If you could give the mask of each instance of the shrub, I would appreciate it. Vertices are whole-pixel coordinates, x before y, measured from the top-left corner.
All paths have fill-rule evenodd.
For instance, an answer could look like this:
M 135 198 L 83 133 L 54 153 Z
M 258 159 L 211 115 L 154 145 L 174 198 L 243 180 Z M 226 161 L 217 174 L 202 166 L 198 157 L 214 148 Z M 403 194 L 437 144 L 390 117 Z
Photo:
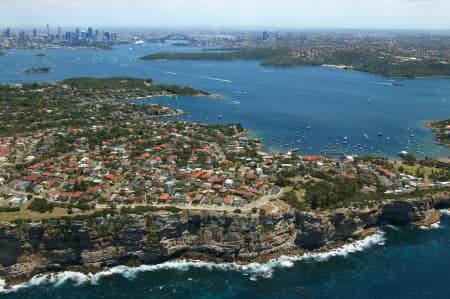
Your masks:
M 20 207 L 0 207 L 0 213 L 3 212 L 16 212 L 20 211 Z
M 54 205 L 47 202 L 47 200 L 39 198 L 35 198 L 31 203 L 28 208 L 29 210 L 38 212 L 43 213 L 48 212 L 52 212 L 54 207 Z

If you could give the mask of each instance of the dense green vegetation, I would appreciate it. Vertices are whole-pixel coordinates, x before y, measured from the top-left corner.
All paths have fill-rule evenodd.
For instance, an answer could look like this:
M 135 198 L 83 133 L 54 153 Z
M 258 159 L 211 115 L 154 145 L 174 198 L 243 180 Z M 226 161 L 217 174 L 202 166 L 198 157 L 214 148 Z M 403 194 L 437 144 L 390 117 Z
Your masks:
M 295 192 L 290 191 L 285 193 L 279 198 L 282 200 L 286 202 L 292 207 L 300 211 L 306 210 L 307 208 L 306 203 L 304 202 L 299 201 L 295 193 Z
M 16 212 L 20 211 L 20 207 L 12 207 L 6 206 L 4 207 L 0 207 L 0 213 L 3 212 Z
M 421 60 L 409 60 L 405 61 L 385 53 L 376 51 L 362 50 L 338 50 L 322 56 L 312 59 L 297 57 L 276 57 L 264 60 L 262 64 L 267 66 L 286 67 L 329 64 L 332 65 L 345 65 L 355 70 L 377 74 L 389 77 L 406 77 L 406 78 L 434 76 L 450 76 L 450 65 L 427 59 Z
M 450 119 L 447 119 L 447 120 L 432 122 L 429 124 L 432 129 L 437 133 L 437 138 L 436 136 L 437 141 L 443 144 L 450 145 L 450 134 L 448 134 L 449 129 L 448 131 L 447 126 L 450 126 Z
M 406 164 L 411 165 L 415 165 L 415 164 L 417 160 L 414 155 L 410 154 L 408 154 L 402 157 Z
M 54 208 L 54 205 L 50 203 L 47 202 L 47 200 L 39 198 L 35 198 L 28 207 L 29 210 L 38 212 L 43 213 L 48 212 L 52 212 Z
M 148 212 L 165 211 L 167 211 L 173 213 L 177 213 L 181 211 L 179 208 L 172 206 L 157 207 L 149 206 L 136 206 L 135 208 L 127 207 L 123 207 L 119 210 L 121 215 L 134 214 L 142 215 Z
M 98 78 L 79 77 L 77 78 L 72 78 L 61 81 L 60 84 L 67 84 L 76 89 L 91 90 L 98 90 L 119 89 L 134 90 L 139 89 L 155 93 L 162 92 L 166 92 L 179 95 L 197 95 L 199 94 L 208 95 L 208 93 L 188 87 L 174 85 L 158 84 L 154 84 L 153 79 L 142 79 L 126 77 Z
M 217 53 L 206 52 L 200 53 L 159 53 L 147 55 L 139 58 L 145 60 L 159 60 L 163 59 L 176 60 L 221 60 L 225 61 L 242 60 L 249 60 L 253 59 L 257 60 L 266 59 L 288 55 L 290 50 L 286 48 L 270 49 L 272 48 L 257 48 L 255 49 L 243 49 L 231 52 Z
M 153 83 L 153 79 L 141 79 L 126 77 L 97 78 L 83 77 L 77 77 L 73 78 L 66 79 L 60 82 L 62 84 L 66 84 L 74 88 L 81 89 L 92 89 L 99 90 L 110 89 L 123 88 L 127 89 L 144 88 L 149 84 Z
M 46 73 L 51 72 L 54 70 L 48 67 L 42 67 L 40 68 L 33 68 L 25 70 L 24 73 Z
M 220 60 L 224 61 L 257 59 L 262 61 L 262 65 L 276 67 L 286 67 L 311 66 L 327 64 L 334 65 L 345 65 L 354 70 L 372 73 L 390 77 L 398 77 L 405 78 L 437 76 L 450 76 L 450 65 L 429 59 L 406 60 L 381 51 L 365 50 L 331 50 L 325 54 L 316 56 L 312 58 L 301 56 L 292 56 L 292 50 L 288 48 L 248 48 L 229 52 L 217 53 L 212 53 L 214 49 L 210 49 L 201 53 L 160 53 L 152 54 L 139 58 L 145 60 L 160 60 L 164 59 L 175 60 Z

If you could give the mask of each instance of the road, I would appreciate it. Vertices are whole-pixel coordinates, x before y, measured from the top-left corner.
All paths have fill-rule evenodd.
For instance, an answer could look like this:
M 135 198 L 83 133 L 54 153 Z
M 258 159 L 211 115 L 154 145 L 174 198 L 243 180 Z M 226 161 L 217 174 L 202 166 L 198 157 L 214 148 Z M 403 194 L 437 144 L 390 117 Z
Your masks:
M 250 211 L 254 208 L 259 208 L 266 204 L 272 205 L 273 207 L 277 209 L 270 200 L 273 198 L 279 197 L 282 193 L 282 189 L 280 189 L 278 193 L 272 197 L 272 195 L 265 195 L 253 201 L 246 205 L 240 206 L 224 205 L 220 206 L 214 205 L 192 205 L 191 203 L 187 204 L 152 204 L 151 207 L 163 207 L 172 206 L 184 210 L 201 210 L 221 212 L 225 211 L 229 212 L 233 212 L 234 210 L 239 209 L 242 211 Z M 123 206 L 133 208 L 139 206 L 148 206 L 145 204 L 134 204 L 128 205 L 122 204 L 118 204 L 117 207 L 119 209 Z M 104 209 L 109 207 L 109 204 L 97 204 L 95 209 Z

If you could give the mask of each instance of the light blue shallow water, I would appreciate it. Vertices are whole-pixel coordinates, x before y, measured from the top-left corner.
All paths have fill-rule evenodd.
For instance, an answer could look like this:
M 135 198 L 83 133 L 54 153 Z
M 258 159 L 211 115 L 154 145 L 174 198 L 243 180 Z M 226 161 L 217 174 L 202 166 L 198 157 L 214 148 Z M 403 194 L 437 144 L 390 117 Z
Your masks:
M 258 61 L 219 62 L 213 61 L 142 61 L 136 59 L 146 54 L 162 51 L 201 51 L 196 47 L 177 47 L 165 45 L 152 44 L 141 46 L 121 46 L 111 51 L 80 50 L 76 51 L 14 51 L 0 58 L 0 83 L 13 83 L 43 81 L 58 81 L 68 77 L 83 76 L 105 77 L 112 76 L 129 76 L 151 78 L 158 82 L 185 85 L 227 96 L 227 100 L 185 97 L 181 98 L 152 99 L 144 102 L 161 102 L 191 113 L 188 119 L 211 123 L 223 123 L 240 122 L 257 136 L 262 138 L 267 150 L 282 151 L 295 147 L 308 154 L 317 154 L 326 149 L 345 151 L 350 154 L 367 155 L 386 155 L 394 158 L 399 151 L 405 150 L 419 156 L 445 157 L 450 155 L 450 149 L 434 143 L 434 136 L 430 129 L 421 125 L 423 121 L 450 118 L 450 79 L 443 78 L 398 80 L 406 84 L 400 87 L 392 85 L 389 79 L 369 74 L 319 67 L 294 68 L 286 69 L 260 67 Z M 41 66 L 50 66 L 57 71 L 47 74 L 13 74 L 13 72 Z M 33 57 L 38 52 L 46 52 L 48 57 Z M 348 137 L 348 144 L 344 144 L 344 136 Z M 380 131 L 384 136 L 378 137 Z
M 0 83 L 11 83 L 46 81 L 56 81 L 75 76 L 130 76 L 152 78 L 158 82 L 186 85 L 227 96 L 227 100 L 188 97 L 145 100 L 140 102 L 160 102 L 189 112 L 188 120 L 212 123 L 240 122 L 252 131 L 252 135 L 264 138 L 267 148 L 275 151 L 298 147 L 304 153 L 316 153 L 325 148 L 344 149 L 360 155 L 375 154 L 395 156 L 398 151 L 406 149 L 411 152 L 438 157 L 450 155 L 450 149 L 434 144 L 431 131 L 421 125 L 422 121 L 444 119 L 450 117 L 450 79 L 399 80 L 406 84 L 395 88 L 388 79 L 368 74 L 315 67 L 292 69 L 261 68 L 256 61 L 221 62 L 201 61 L 170 61 L 164 62 L 138 61 L 137 57 L 153 52 L 164 51 L 197 51 L 201 49 L 153 45 L 139 46 L 122 46 L 112 51 L 14 51 L 0 58 Z M 324 260 L 324 256 L 291 262 L 287 261 L 258 266 L 251 270 L 209 267 L 189 267 L 185 264 L 149 267 L 143 272 L 128 268 L 124 273 L 98 278 L 95 285 L 81 276 L 76 279 L 58 280 L 58 285 L 42 283 L 3 296 L 10 298 L 210 298 L 450 298 L 450 217 L 444 215 L 439 228 L 425 230 L 409 227 L 383 227 L 385 234 L 372 242 L 358 245 L 356 252 L 347 254 L 343 250 L 338 255 Z M 48 65 L 57 71 L 47 74 L 12 74 L 12 72 Z M 32 54 L 46 52 L 49 57 L 39 58 Z M 350 146 L 343 145 L 343 136 L 348 136 Z M 378 137 L 378 132 L 382 132 L 384 137 Z M 74 277 L 68 274 L 60 277 Z

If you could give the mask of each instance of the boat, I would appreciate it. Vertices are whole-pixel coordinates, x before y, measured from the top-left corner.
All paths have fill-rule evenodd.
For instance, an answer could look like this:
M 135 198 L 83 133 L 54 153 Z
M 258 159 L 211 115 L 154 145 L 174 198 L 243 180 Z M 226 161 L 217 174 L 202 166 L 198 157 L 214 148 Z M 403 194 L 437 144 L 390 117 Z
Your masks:
M 305 127 L 309 130 L 310 128 L 311 130 L 311 126 L 310 126 Z
M 292 148 L 291 147 L 290 152 L 296 152 L 300 149 L 296 148 Z
M 395 86 L 402 86 L 405 84 L 401 82 L 392 82 L 392 85 Z
M 218 117 L 220 119 L 224 118 L 223 117 L 223 115 L 219 114 Z
M 348 140 L 348 137 L 346 136 L 345 135 L 344 140 Z
M 380 136 L 384 135 L 380 132 L 378 134 L 378 136 L 382 137 Z

